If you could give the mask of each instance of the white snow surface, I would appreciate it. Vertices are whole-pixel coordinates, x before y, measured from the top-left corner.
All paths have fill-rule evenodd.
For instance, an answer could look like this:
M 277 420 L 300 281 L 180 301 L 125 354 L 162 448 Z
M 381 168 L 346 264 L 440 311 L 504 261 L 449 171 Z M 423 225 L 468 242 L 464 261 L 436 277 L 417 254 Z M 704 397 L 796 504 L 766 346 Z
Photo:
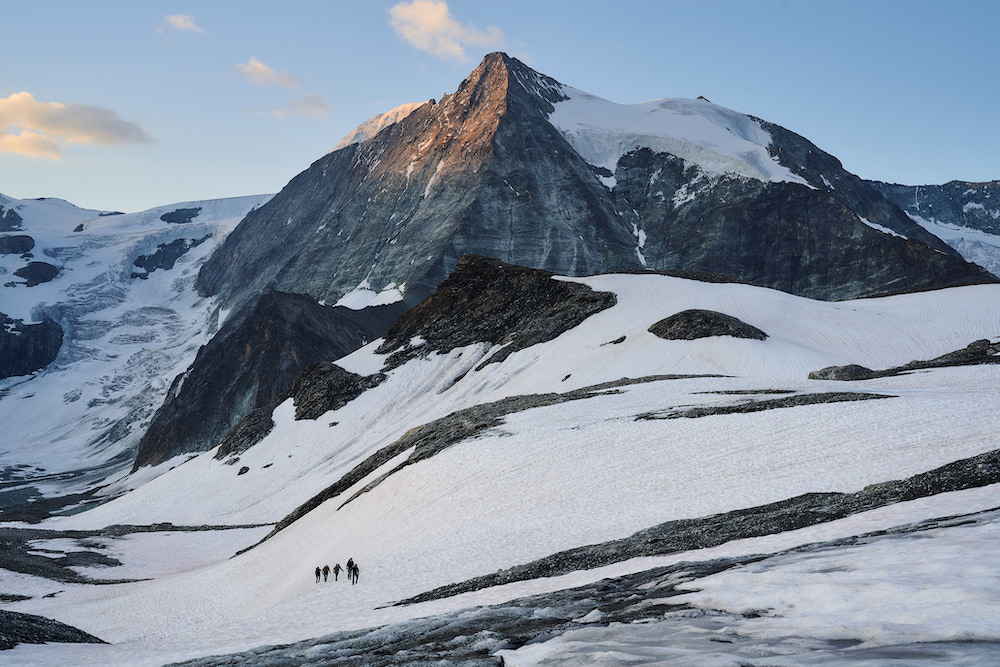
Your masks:
M 45 529 L 85 529 L 120 523 L 230 524 L 273 523 L 407 431 L 462 408 L 517 395 L 566 391 L 622 378 L 666 374 L 718 374 L 723 376 L 651 381 L 601 392 L 599 396 L 511 414 L 504 423 L 395 473 L 345 506 L 345 499 L 407 458 L 406 451 L 256 548 L 229 559 L 236 548 L 254 543 L 261 533 L 243 530 L 229 540 L 210 533 L 203 554 L 179 571 L 190 537 L 153 533 L 113 543 L 128 572 L 145 562 L 152 580 L 106 587 L 56 583 L 0 572 L 0 589 L 9 594 L 27 590 L 35 597 L 5 608 L 55 618 L 112 642 L 112 646 L 21 646 L 0 656 L 23 664 L 123 664 L 152 664 L 297 640 L 488 604 L 676 562 L 762 552 L 996 506 L 996 486 L 927 498 L 788 533 L 485 590 L 410 607 L 384 607 L 392 601 L 584 544 L 620 538 L 661 522 L 754 506 L 814 491 L 856 491 L 869 484 L 905 477 L 996 448 L 1000 414 L 995 408 L 1000 365 L 943 369 L 854 383 L 806 380 L 808 371 L 849 362 L 880 369 L 941 355 L 981 338 L 1000 338 L 1000 285 L 985 285 L 829 304 L 747 285 L 711 284 L 655 275 L 606 275 L 569 280 L 617 294 L 618 303 L 553 340 L 514 353 L 504 361 L 473 370 L 493 350 L 485 343 L 410 361 L 355 401 L 314 421 L 296 421 L 290 400 L 274 411 L 275 430 L 231 465 L 215 460 L 212 451 L 183 462 L 121 497 L 78 515 L 49 519 Z M 881 580 L 910 623 L 904 631 L 885 623 L 863 634 L 864 614 L 840 633 L 874 645 L 912 636 L 1000 638 L 995 620 L 972 627 L 961 619 L 988 615 L 996 598 L 996 533 L 971 530 L 953 534 L 994 578 L 951 581 L 943 597 L 920 593 L 910 609 L 900 590 L 920 583 L 918 563 L 899 554 L 913 545 L 903 540 L 831 554 L 830 563 L 852 573 L 804 588 L 804 603 L 794 609 L 782 588 L 798 581 L 797 561 L 721 576 L 691 598 L 694 604 L 737 611 L 749 603 L 758 580 L 766 603 L 782 615 L 743 622 L 739 632 L 795 634 L 866 608 L 873 598 L 861 588 Z M 638 415 L 687 406 L 737 403 L 748 396 L 716 393 L 735 390 L 819 392 L 856 391 L 890 394 L 893 398 L 687 419 L 637 420 Z M 769 333 L 765 342 L 717 337 L 667 342 L 648 332 L 650 324 L 687 308 L 716 309 Z M 313 567 L 350 558 L 361 565 L 361 584 L 314 584 Z M 376 372 L 383 364 L 375 342 L 337 362 L 353 372 Z M 934 560 L 953 566 L 962 552 L 944 537 L 933 547 Z M 933 610 L 953 610 L 958 603 L 962 616 L 936 628 Z M 726 577 L 735 577 L 741 591 L 726 593 Z M 844 586 L 847 603 L 834 604 Z
M 619 160 L 625 153 L 644 147 L 674 155 L 710 174 L 731 174 L 771 182 L 785 181 L 809 185 L 803 178 L 793 173 L 767 151 L 772 137 L 750 116 L 698 99 L 665 98 L 637 104 L 618 104 L 565 85 L 560 91 L 569 98 L 556 103 L 548 119 L 589 164 L 605 168 L 614 174 Z
M 199 347 L 207 341 L 218 325 L 212 322 L 213 302 L 198 296 L 193 287 L 199 267 L 249 210 L 266 202 L 271 194 L 227 199 L 179 203 L 130 214 L 101 215 L 57 199 L 11 201 L 24 220 L 22 231 L 3 234 L 32 236 L 34 261 L 45 261 L 59 268 L 59 274 L 51 281 L 27 288 L 22 280 L 9 284 L 13 271 L 27 262 L 18 255 L 0 255 L 0 312 L 29 323 L 49 317 L 62 326 L 65 338 L 54 363 L 34 374 L 0 380 L 0 421 L 5 429 L 0 445 L 0 467 L 11 465 L 32 466 L 37 475 L 101 466 L 136 443 L 140 430 L 163 399 L 172 379 L 188 367 Z M 143 272 L 133 261 L 177 239 L 200 242 L 176 260 L 172 269 L 153 270 L 145 280 L 132 275 Z M 180 208 L 201 210 L 188 224 L 166 223 L 160 216 Z M 108 434 L 117 423 L 124 437 L 116 439 Z M 92 477 L 84 476 L 78 482 L 92 481 Z M 48 483 L 35 484 L 44 491 Z
M 341 139 L 333 150 L 338 150 L 352 144 L 362 143 L 375 136 L 383 129 L 402 120 L 419 107 L 423 106 L 427 102 L 419 102 L 415 103 L 407 103 L 381 114 L 376 115 L 361 124 Z

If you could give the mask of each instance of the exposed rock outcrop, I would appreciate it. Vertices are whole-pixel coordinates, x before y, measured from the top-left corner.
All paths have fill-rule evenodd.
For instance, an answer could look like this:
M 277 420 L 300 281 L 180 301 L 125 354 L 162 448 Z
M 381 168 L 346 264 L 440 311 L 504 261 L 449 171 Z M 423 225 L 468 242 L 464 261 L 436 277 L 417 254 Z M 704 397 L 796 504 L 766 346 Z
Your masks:
M 6 208 L 0 205 L 0 232 L 17 231 L 21 231 L 23 220 L 19 214 L 12 208 Z
M 21 254 L 29 252 L 34 248 L 35 243 L 32 237 L 25 235 L 6 235 L 0 237 L 0 254 Z
M 206 241 L 211 236 L 206 236 L 198 239 L 188 239 L 180 238 L 165 244 L 159 244 L 156 251 L 152 253 L 141 255 L 134 260 L 133 265 L 142 270 L 139 272 L 133 272 L 131 277 L 146 279 L 151 272 L 160 269 L 168 270 L 172 269 L 177 260 L 191 249 Z
M 14 275 L 24 279 L 27 287 L 32 287 L 53 280 L 59 273 L 59 269 L 49 263 L 37 261 L 32 261 L 25 266 L 14 271 Z
M 965 348 L 948 353 L 930 360 L 914 360 L 904 365 L 882 370 L 873 370 L 857 365 L 833 366 L 808 373 L 808 379 L 849 381 L 888 377 L 918 370 L 958 366 L 1000 363 L 1000 341 L 992 343 L 987 339 L 973 341 Z
M 0 378 L 25 375 L 44 368 L 56 358 L 63 342 L 63 330 L 55 321 L 47 320 L 34 324 L 25 324 L 20 320 L 13 320 L 0 313 Z
M 59 643 L 107 643 L 79 629 L 45 617 L 3 610 L 0 610 L 0 650 L 10 649 L 19 644 L 43 644 L 52 642 Z
M 768 336 L 764 332 L 732 316 L 713 311 L 697 309 L 690 309 L 678 313 L 655 323 L 648 330 L 658 337 L 668 340 L 694 340 L 700 338 L 715 336 L 723 336 L 759 340 L 765 340 Z
M 617 298 L 611 293 L 596 292 L 582 284 L 554 280 L 550 272 L 517 266 L 479 256 L 466 256 L 460 261 L 454 273 L 438 287 L 434 294 L 398 319 L 385 334 L 385 342 L 378 348 L 377 353 L 391 353 L 385 367 L 394 368 L 417 356 L 435 352 L 447 352 L 455 348 L 478 343 L 489 343 L 506 346 L 485 360 L 482 365 L 501 361 L 515 351 L 552 339 L 574 327 L 588 317 L 615 304 Z

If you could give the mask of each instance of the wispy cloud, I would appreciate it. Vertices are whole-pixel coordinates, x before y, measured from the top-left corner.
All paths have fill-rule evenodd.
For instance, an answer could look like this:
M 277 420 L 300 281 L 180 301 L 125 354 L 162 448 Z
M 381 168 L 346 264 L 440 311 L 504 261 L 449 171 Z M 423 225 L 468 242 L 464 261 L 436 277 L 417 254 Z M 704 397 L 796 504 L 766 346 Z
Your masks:
M 461 23 L 453 17 L 446 2 L 442 0 L 413 0 L 397 4 L 389 9 L 389 24 L 403 40 L 419 50 L 426 51 L 440 58 L 466 61 L 465 46 L 500 48 L 506 39 L 503 34 L 496 26 L 489 26 L 483 31 L 470 24 Z
M 252 56 L 247 63 L 236 64 L 236 69 L 241 75 L 256 85 L 267 86 L 279 86 L 289 88 L 300 88 L 301 82 L 297 76 L 286 72 L 278 73 L 255 56 Z
M 290 119 L 295 117 L 304 118 L 324 118 L 329 116 L 334 109 L 327 104 L 320 95 L 309 94 L 289 99 L 284 107 L 276 107 L 271 110 L 271 115 L 280 119 Z
M 161 34 L 169 30 L 181 32 L 185 31 L 194 32 L 205 33 L 206 31 L 198 26 L 190 15 L 180 14 L 173 14 L 165 17 L 156 28 L 156 32 Z
M 152 136 L 137 124 L 121 119 L 116 112 L 102 107 L 80 104 L 47 103 L 38 101 L 28 92 L 21 92 L 0 99 L 0 151 L 17 153 L 31 157 L 60 158 L 60 145 L 78 144 L 104 145 L 154 143 Z

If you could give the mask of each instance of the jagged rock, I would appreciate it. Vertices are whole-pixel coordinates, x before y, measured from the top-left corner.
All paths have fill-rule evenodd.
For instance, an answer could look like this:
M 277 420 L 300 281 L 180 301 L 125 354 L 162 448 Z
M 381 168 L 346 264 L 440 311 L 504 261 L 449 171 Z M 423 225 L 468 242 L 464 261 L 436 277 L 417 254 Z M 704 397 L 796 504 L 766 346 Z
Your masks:
M 32 237 L 25 235 L 12 235 L 10 236 L 0 236 L 0 254 L 21 254 L 30 252 L 34 247 L 35 243 Z
M 655 323 L 648 330 L 658 337 L 669 340 L 694 340 L 700 338 L 715 336 L 727 336 L 765 341 L 768 334 L 732 316 L 713 311 L 697 309 L 690 309 L 678 313 Z
M 211 341 L 201 349 L 191 367 L 175 379 L 164 403 L 157 412 L 139 444 L 134 468 L 162 462 L 180 453 L 205 451 L 218 445 L 232 428 L 254 409 L 270 408 L 303 369 L 315 363 L 339 358 L 380 335 L 406 306 L 400 303 L 354 311 L 346 308 L 322 306 L 306 296 L 273 292 L 265 295 L 230 318 Z
M 478 343 L 489 343 L 506 346 L 482 363 L 500 362 L 515 351 L 549 340 L 574 327 L 591 315 L 614 305 L 617 299 L 612 293 L 596 292 L 582 284 L 553 280 L 550 272 L 510 265 L 500 261 L 477 256 L 466 256 L 460 261 L 455 271 L 430 297 L 398 319 L 388 330 L 378 353 L 392 353 L 386 363 L 386 368 L 393 368 L 414 357 Z
M 7 208 L 0 206 L 0 232 L 17 231 L 21 231 L 23 220 L 17 212 L 12 208 Z
M 266 408 L 259 408 L 252 410 L 240 420 L 238 424 L 225 435 L 214 458 L 220 460 L 237 456 L 262 440 L 272 431 L 275 425 L 271 415 L 274 408 L 270 406 Z
M 56 322 L 46 319 L 39 323 L 26 325 L 20 320 L 13 320 L 0 313 L 0 378 L 25 375 L 44 368 L 50 364 L 57 356 L 63 342 L 63 330 Z
M 304 370 L 293 382 L 288 393 L 294 400 L 296 420 L 308 419 L 314 420 L 331 410 L 336 410 L 358 397 L 365 391 L 376 386 L 386 378 L 382 373 L 371 376 L 363 376 L 349 372 L 332 363 L 318 363 Z
M 76 628 L 45 617 L 4 610 L 0 610 L 0 650 L 10 649 L 19 644 L 41 644 L 53 642 L 64 643 L 108 643 Z
M 59 273 L 59 268 L 45 262 L 34 261 L 29 263 L 25 266 L 14 271 L 14 275 L 25 279 L 28 288 L 53 280 Z

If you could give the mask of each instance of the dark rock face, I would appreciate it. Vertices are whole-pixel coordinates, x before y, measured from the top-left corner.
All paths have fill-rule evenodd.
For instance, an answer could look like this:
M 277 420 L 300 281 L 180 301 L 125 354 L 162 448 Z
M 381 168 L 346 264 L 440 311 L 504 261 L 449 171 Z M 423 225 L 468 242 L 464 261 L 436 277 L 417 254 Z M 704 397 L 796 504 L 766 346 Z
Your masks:
M 14 271 L 14 275 L 25 279 L 27 287 L 31 287 L 53 280 L 59 273 L 59 268 L 45 262 L 34 261 L 28 263 L 26 266 Z
M 17 231 L 21 231 L 23 220 L 13 208 L 7 208 L 0 206 L 0 232 Z
M 732 316 L 713 311 L 697 309 L 690 309 L 675 314 L 652 325 L 648 330 L 658 337 L 669 340 L 694 340 L 700 338 L 715 336 L 727 336 L 765 341 L 768 334 Z
M 29 252 L 34 248 L 35 243 L 32 237 L 25 235 L 12 235 L 10 236 L 0 236 L 0 254 L 21 254 Z
M 629 211 L 623 218 L 647 234 L 642 252 L 650 269 L 724 272 L 738 277 L 743 281 L 812 298 L 834 300 L 993 281 L 992 274 L 961 259 L 957 252 L 926 232 L 856 178 L 842 171 L 844 181 L 857 183 L 876 202 L 870 205 L 861 196 L 847 197 L 837 190 L 811 189 L 795 183 L 765 183 L 748 178 L 720 177 L 698 182 L 700 172 L 672 155 L 641 149 L 625 155 L 619 162 L 615 192 L 618 210 Z M 883 226 L 903 229 L 909 238 L 901 238 L 880 232 L 860 220 L 858 210 L 865 210 Z M 674 204 L 679 192 L 699 188 L 699 195 Z M 821 183 L 822 172 L 814 176 Z
M 915 224 L 869 184 L 843 170 L 839 162 L 796 134 L 761 121 L 773 140 L 770 150 L 788 167 L 813 184 L 770 183 L 734 176 L 708 175 L 670 154 L 641 149 L 623 156 L 614 173 L 617 185 L 611 191 L 546 118 L 563 95 L 561 84 L 504 55 L 491 53 L 451 96 L 426 104 L 366 142 L 346 146 L 319 159 L 266 205 L 249 214 L 201 270 L 196 287 L 202 295 L 220 295 L 225 303 L 238 304 L 272 288 L 333 301 L 366 280 L 377 290 L 392 283 L 407 286 L 406 302 L 415 304 L 451 273 L 461 255 L 476 254 L 567 275 L 636 270 L 685 270 L 729 274 L 747 282 L 815 298 L 839 299 L 993 281 L 993 275 L 964 261 L 954 250 Z M 866 225 L 858 216 L 908 237 L 897 238 Z
M 283 395 L 293 380 L 304 368 L 318 362 L 336 359 L 379 336 L 406 306 L 400 303 L 357 311 L 321 306 L 310 298 L 300 295 L 268 293 L 231 318 L 208 344 L 200 350 L 192 366 L 174 381 L 166 399 L 139 444 L 135 467 L 160 463 L 180 453 L 205 451 L 219 444 L 231 429 L 254 409 L 268 408 Z
M 189 223 L 200 214 L 201 207 L 195 208 L 181 208 L 165 213 L 159 217 L 161 220 L 168 223 L 181 224 Z
M 42 644 L 51 642 L 66 643 L 107 643 L 74 627 L 44 617 L 9 611 L 0 610 L 0 650 L 10 649 L 21 643 L 34 644 Z
M 1000 236 L 1000 181 L 977 182 L 954 181 L 941 185 L 928 185 L 912 186 L 870 181 L 869 183 L 887 199 L 903 210 L 928 220 L 979 230 Z
M 917 370 L 971 365 L 1000 363 L 1000 341 L 992 343 L 987 339 L 973 341 L 965 348 L 951 352 L 930 360 L 915 360 L 901 366 L 888 369 L 875 371 L 858 365 L 834 366 L 808 373 L 809 379 L 851 381 L 893 376 Z
M 598 293 L 583 285 L 554 280 L 550 272 L 516 266 L 477 256 L 463 257 L 451 277 L 441 283 L 433 295 L 398 319 L 385 334 L 385 341 L 378 349 L 378 353 L 392 353 L 386 365 L 391 369 L 415 357 L 482 342 L 506 346 L 482 363 L 500 362 L 515 351 L 552 339 L 574 327 L 588 317 L 615 304 L 617 299 L 610 293 Z M 415 338 L 422 341 L 418 346 L 410 345 Z
M 133 261 L 133 264 L 144 271 L 132 273 L 132 277 L 146 279 L 150 273 L 158 269 L 170 270 L 179 258 L 191 249 L 206 241 L 211 236 L 206 236 L 199 239 L 176 239 L 170 243 L 160 244 L 155 252 L 147 255 L 141 255 Z
M 0 378 L 25 375 L 44 368 L 50 364 L 57 356 L 63 341 L 63 329 L 53 320 L 44 320 L 39 323 L 26 325 L 20 320 L 13 320 L 0 313 Z

